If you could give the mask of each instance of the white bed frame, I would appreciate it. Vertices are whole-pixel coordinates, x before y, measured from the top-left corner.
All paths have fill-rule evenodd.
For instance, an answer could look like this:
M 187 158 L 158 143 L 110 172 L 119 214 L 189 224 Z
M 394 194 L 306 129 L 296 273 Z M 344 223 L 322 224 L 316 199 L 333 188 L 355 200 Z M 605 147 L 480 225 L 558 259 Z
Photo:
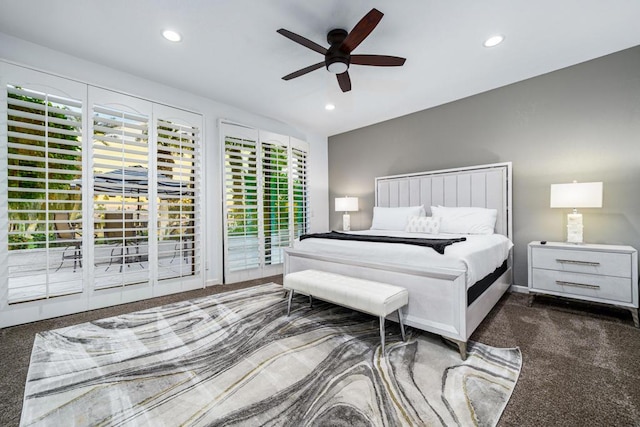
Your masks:
M 416 269 L 398 265 L 346 260 L 290 248 L 285 250 L 284 274 L 309 269 L 325 271 L 402 286 L 409 290 L 409 304 L 403 315 L 405 324 L 422 330 L 440 335 L 457 343 L 462 357 L 466 358 L 466 343 L 473 332 L 512 283 L 512 253 L 508 258 L 506 271 L 468 307 L 467 302 L 466 270 L 435 268 Z M 481 207 L 498 209 L 495 231 L 512 239 L 512 165 L 508 162 L 476 166 L 375 178 L 375 206 L 390 207 L 415 206 L 422 204 L 430 216 L 430 206 L 467 207 Z

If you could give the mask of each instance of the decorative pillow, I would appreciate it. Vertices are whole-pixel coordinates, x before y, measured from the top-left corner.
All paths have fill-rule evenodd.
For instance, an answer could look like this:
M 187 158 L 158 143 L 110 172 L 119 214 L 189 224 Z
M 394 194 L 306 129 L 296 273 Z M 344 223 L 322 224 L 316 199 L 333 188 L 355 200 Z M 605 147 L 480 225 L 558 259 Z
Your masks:
M 422 216 L 411 216 L 407 225 L 405 229 L 406 232 L 419 233 L 438 234 L 440 227 L 440 218 L 431 216 L 432 217 Z
M 371 229 L 376 230 L 385 230 L 404 231 L 410 216 L 425 216 L 425 212 L 424 208 L 421 204 L 420 206 L 406 207 L 374 207 L 372 224 Z
M 440 218 L 440 233 L 465 234 L 493 234 L 497 217 L 497 210 L 475 207 L 455 207 L 431 206 L 432 216 Z

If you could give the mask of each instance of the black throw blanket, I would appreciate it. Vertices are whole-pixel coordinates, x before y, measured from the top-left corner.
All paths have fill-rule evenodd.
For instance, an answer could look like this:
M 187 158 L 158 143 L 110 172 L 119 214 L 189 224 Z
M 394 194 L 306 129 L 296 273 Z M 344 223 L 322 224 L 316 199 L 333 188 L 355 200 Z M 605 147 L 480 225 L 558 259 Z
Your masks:
M 300 236 L 300 241 L 309 238 L 316 238 L 342 240 L 373 242 L 386 243 L 394 243 L 414 245 L 418 246 L 431 247 L 439 253 L 444 254 L 446 247 L 458 242 L 466 241 L 466 238 L 438 239 L 410 238 L 400 237 L 384 236 L 349 234 L 332 231 L 328 233 L 321 233 L 305 234 Z

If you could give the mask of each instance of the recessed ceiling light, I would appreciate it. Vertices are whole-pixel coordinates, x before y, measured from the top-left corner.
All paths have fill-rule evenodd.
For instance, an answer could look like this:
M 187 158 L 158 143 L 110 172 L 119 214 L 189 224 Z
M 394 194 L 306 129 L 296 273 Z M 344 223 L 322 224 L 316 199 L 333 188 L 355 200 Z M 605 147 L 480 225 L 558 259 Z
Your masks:
M 171 30 L 163 30 L 162 34 L 164 38 L 168 40 L 173 42 L 177 42 L 181 41 L 182 37 L 181 36 L 178 32 Z
M 331 111 L 335 109 L 335 106 L 336 105 L 328 103 L 330 104 L 326 104 L 325 107 L 326 110 Z
M 494 35 L 486 40 L 483 44 L 484 47 L 493 47 L 499 44 L 504 41 L 505 37 L 502 35 Z

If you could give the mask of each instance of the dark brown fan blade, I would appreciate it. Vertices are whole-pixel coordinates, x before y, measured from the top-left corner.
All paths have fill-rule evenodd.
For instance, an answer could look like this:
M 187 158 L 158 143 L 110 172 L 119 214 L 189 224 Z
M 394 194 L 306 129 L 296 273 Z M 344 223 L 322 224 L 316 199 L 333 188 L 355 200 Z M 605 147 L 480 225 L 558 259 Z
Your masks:
M 324 55 L 327 53 L 327 49 L 320 45 L 299 35 L 285 29 L 280 29 L 276 31 L 286 37 L 297 43 L 317 52 Z
M 304 68 L 290 74 L 283 77 L 281 78 L 284 80 L 290 80 L 292 79 L 303 75 L 320 68 L 324 66 L 326 62 L 321 62 Z
M 351 64 L 363 65 L 376 66 L 401 66 L 405 63 L 406 59 L 401 57 L 390 56 L 382 55 L 351 55 Z
M 341 45 L 340 50 L 346 53 L 352 52 L 374 29 L 383 17 L 383 13 L 374 8 L 360 20 L 347 36 Z
M 351 83 L 350 78 L 348 72 L 343 72 L 345 73 L 337 74 L 337 79 L 340 87 L 343 92 L 347 92 L 351 90 Z

